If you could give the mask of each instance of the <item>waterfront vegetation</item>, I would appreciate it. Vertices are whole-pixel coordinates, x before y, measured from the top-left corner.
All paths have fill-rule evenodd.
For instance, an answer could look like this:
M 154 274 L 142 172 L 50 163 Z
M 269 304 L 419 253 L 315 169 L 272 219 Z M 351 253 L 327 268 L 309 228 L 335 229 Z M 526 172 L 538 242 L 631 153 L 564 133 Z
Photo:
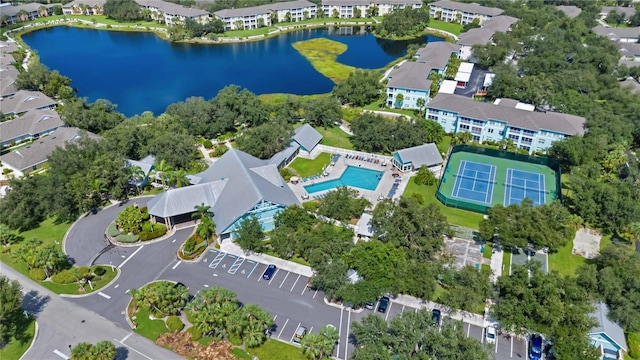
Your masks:
M 348 78 L 351 73 L 355 71 L 354 67 L 338 63 L 336 60 L 338 56 L 347 50 L 347 45 L 342 43 L 324 38 L 318 38 L 297 42 L 292 45 L 297 51 L 309 61 L 316 70 L 333 81 L 334 83 L 338 83 Z
M 440 30 L 450 33 L 457 36 L 462 32 L 463 26 L 458 23 L 448 22 L 436 19 L 429 19 L 429 25 L 428 23 L 429 28 Z

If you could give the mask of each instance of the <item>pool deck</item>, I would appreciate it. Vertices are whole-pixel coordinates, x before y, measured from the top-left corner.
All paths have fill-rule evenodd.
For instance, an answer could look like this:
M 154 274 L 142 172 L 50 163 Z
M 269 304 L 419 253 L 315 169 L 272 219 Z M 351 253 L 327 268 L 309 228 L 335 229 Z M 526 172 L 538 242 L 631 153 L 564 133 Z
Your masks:
M 383 172 L 382 178 L 374 191 L 351 187 L 352 189 L 357 190 L 360 194 L 374 205 L 383 199 L 386 199 L 388 194 L 396 180 L 392 175 L 395 172 L 399 172 L 401 181 L 392 199 L 397 199 L 402 196 L 412 173 L 402 173 L 393 167 L 387 159 L 385 163 L 387 166 L 382 166 L 382 159 L 388 158 L 377 155 L 370 155 L 369 158 L 376 158 L 381 159 L 378 164 L 371 162 L 346 158 L 347 152 L 339 152 L 341 156 L 335 164 L 327 167 L 326 171 L 328 175 L 313 180 L 309 180 L 305 182 L 299 182 L 296 184 L 288 183 L 289 186 L 299 199 L 303 202 L 317 200 L 313 197 L 324 194 L 335 189 L 317 192 L 312 194 L 308 194 L 303 186 L 340 178 L 348 166 L 360 167 Z M 307 199 L 303 198 L 308 195 Z

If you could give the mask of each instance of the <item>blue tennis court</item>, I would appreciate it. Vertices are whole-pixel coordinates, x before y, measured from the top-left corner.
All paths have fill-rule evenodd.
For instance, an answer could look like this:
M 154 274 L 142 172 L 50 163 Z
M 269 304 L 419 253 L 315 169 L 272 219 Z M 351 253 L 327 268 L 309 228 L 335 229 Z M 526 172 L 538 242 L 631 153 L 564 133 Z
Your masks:
M 507 173 L 505 187 L 504 207 L 508 206 L 512 204 L 520 204 L 526 198 L 531 199 L 534 203 L 534 205 L 540 205 L 545 203 L 545 176 L 542 174 L 508 168 Z
M 457 174 L 455 176 L 455 182 L 450 196 L 484 204 L 491 204 L 495 182 L 496 166 L 464 160 L 460 162 Z

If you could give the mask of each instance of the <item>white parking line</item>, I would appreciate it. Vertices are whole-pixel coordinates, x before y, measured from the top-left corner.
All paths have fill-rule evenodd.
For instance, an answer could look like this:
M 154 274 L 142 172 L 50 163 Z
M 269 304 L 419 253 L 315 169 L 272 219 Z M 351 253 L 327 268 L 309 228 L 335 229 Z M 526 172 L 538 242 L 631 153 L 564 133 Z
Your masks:
M 248 275 L 247 278 L 249 278 L 252 274 L 253 272 L 259 264 L 260 263 L 255 262 L 251 260 L 247 260 L 247 262 L 251 263 L 255 263 L 254 267 L 252 269 Z
M 467 331 L 467 337 L 471 336 L 470 335 L 470 330 L 471 326 L 472 325 L 468 324 Z
M 513 358 L 513 337 L 510 337 L 510 343 L 511 341 L 510 350 L 510 357 Z M 525 348 L 527 353 L 526 356 L 528 359 L 528 344 L 526 338 L 525 341 Z
M 392 303 L 393 302 L 389 301 L 387 310 L 386 311 L 385 317 L 385 321 L 387 321 L 390 311 L 390 310 L 392 306 Z
M 315 290 L 315 292 L 313 296 L 313 298 L 314 300 L 318 292 L 318 290 Z
M 127 258 L 118 266 L 119 269 L 123 267 L 128 261 L 142 249 L 144 245 L 142 245 Z
M 181 260 L 177 262 L 172 268 L 172 269 L 176 269 L 181 263 L 182 262 Z
M 274 323 L 275 322 L 278 316 L 279 315 L 275 315 L 273 319 Z
M 109 299 L 112 297 L 104 293 L 100 292 L 98 292 L 98 296 L 99 295 L 107 299 Z
M 351 311 L 350 310 L 346 310 L 348 311 L 347 328 L 347 332 L 345 333 L 349 334 L 350 332 L 351 315 Z M 348 349 L 349 341 L 345 341 L 344 354 L 344 359 L 348 359 Z
M 405 309 L 405 305 L 403 305 L 401 311 L 401 315 L 403 313 Z
M 289 342 L 293 342 L 293 338 L 294 338 L 296 332 L 297 332 L 301 325 L 301 322 L 299 322 L 298 326 L 297 326 L 295 331 L 294 332 L 294 333 L 289 341 Z
M 499 352 L 498 351 L 498 345 L 499 337 L 496 333 L 495 340 L 495 353 Z
M 150 357 L 149 357 L 137 350 L 128 345 L 127 345 L 123 342 L 117 341 L 119 340 L 113 339 L 115 340 L 122 345 L 144 357 L 150 360 L 154 360 Z
M 301 295 L 305 295 L 304 294 L 308 287 L 306 286 L 304 287 L 303 288 L 303 289 L 301 293 Z
M 287 272 L 287 274 L 283 280 L 280 286 L 278 287 L 281 288 L 288 277 L 288 276 L 290 273 L 291 272 Z
M 59 351 L 60 350 L 55 349 L 53 352 L 57 355 L 66 360 L 70 358 L 70 357 Z
M 275 273 L 272 276 L 268 284 L 270 285 L 273 280 L 274 280 L 280 269 L 277 268 Z
M 119 342 L 123 343 L 124 342 L 134 333 L 130 333 L 127 335 L 121 340 Z
M 285 323 L 280 331 L 278 335 L 278 338 L 281 339 L 281 335 L 285 328 L 289 320 L 288 318 L 285 322 Z
M 340 341 L 341 337 L 341 333 L 343 318 L 344 306 L 341 310 L 340 315 L 339 325 L 338 329 L 339 335 L 338 341 Z M 336 351 L 336 358 L 341 358 L 339 357 L 340 351 L 340 347 L 338 344 Z
M 297 283 L 298 279 L 299 280 L 301 276 L 301 274 L 299 274 L 290 290 L 291 293 Z

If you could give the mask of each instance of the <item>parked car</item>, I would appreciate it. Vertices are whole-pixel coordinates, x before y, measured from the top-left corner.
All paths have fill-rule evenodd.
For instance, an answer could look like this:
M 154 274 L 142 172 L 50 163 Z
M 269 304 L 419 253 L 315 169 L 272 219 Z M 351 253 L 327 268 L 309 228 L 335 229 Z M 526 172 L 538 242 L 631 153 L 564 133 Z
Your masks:
M 529 342 L 529 359 L 532 360 L 542 360 L 543 344 L 543 340 L 541 336 L 539 335 L 532 335 Z
M 298 343 L 300 343 L 303 338 L 305 337 L 308 332 L 307 328 L 303 326 L 299 326 L 295 333 L 293 338 L 293 342 Z
M 493 326 L 489 326 L 486 328 L 485 341 L 488 344 L 495 344 L 496 340 L 496 328 Z
M 386 313 L 390 301 L 389 297 L 385 296 L 384 296 L 380 299 L 377 310 L 382 313 Z
M 432 312 L 432 326 L 439 326 L 441 322 L 441 311 L 438 309 L 433 309 Z
M 375 302 L 368 302 L 366 303 L 365 304 L 365 308 L 371 310 L 373 310 L 375 307 Z
M 272 264 L 270 264 L 267 268 L 263 274 L 263 279 L 269 281 L 277 269 L 276 265 Z

